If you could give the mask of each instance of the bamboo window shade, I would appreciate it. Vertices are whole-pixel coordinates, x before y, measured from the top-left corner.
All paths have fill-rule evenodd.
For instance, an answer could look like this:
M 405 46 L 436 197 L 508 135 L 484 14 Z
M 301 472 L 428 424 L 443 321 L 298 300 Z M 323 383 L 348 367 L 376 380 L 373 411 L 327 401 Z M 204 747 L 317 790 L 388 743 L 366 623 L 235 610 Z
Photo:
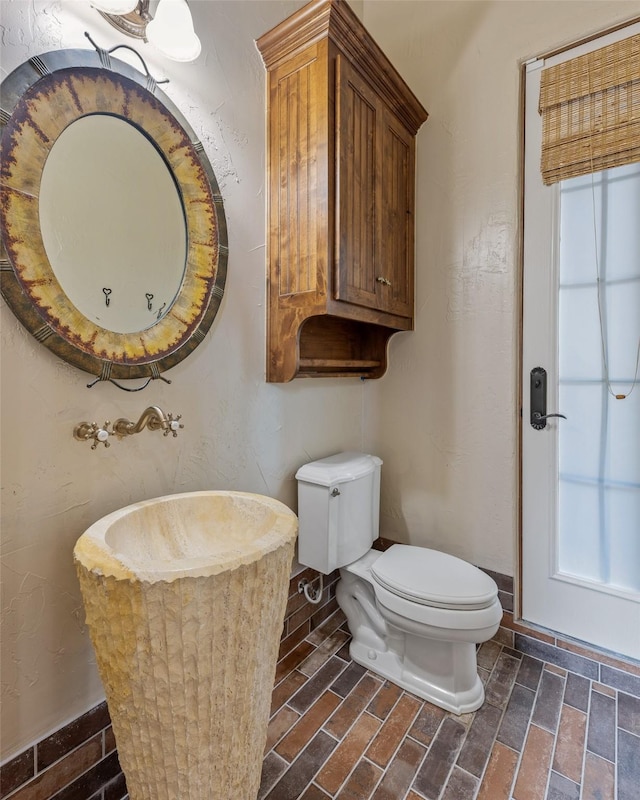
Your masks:
M 548 185 L 564 179 L 640 161 L 640 33 L 586 54 L 542 70 L 539 108 L 543 125 L 541 167 L 543 182 Z

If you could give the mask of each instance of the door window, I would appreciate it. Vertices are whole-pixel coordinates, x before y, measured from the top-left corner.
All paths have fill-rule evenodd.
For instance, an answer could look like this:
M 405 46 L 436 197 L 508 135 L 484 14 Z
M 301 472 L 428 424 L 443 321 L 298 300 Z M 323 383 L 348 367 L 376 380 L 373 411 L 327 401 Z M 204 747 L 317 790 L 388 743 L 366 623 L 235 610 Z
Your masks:
M 618 588 L 640 591 L 640 389 L 636 385 L 640 336 L 640 163 L 566 180 L 560 183 L 559 315 L 559 405 L 569 419 L 559 427 L 559 520 L 558 572 Z

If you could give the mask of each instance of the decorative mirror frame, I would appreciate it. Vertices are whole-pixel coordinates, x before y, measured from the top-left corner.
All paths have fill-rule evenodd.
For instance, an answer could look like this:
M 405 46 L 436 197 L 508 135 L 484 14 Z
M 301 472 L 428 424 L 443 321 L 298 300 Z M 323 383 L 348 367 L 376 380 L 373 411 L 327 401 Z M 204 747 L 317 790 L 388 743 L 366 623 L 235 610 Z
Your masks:
M 0 204 L 1 211 L 0 287 L 3 297 L 20 322 L 39 341 L 62 359 L 99 378 L 93 381 L 136 378 L 156 378 L 190 354 L 204 338 L 218 310 L 223 295 L 228 258 L 227 231 L 222 199 L 214 173 L 198 138 L 169 98 L 159 89 L 155 80 L 98 48 L 94 50 L 58 50 L 39 55 L 22 64 L 3 81 L 0 113 L 1 135 Z M 187 243 L 185 274 L 173 304 L 163 317 L 145 330 L 127 334 L 111 332 L 86 318 L 68 299 L 55 275 L 44 247 L 39 220 L 39 189 L 45 160 L 59 136 L 71 123 L 89 114 L 111 114 L 132 124 L 155 146 L 171 173 L 183 204 Z

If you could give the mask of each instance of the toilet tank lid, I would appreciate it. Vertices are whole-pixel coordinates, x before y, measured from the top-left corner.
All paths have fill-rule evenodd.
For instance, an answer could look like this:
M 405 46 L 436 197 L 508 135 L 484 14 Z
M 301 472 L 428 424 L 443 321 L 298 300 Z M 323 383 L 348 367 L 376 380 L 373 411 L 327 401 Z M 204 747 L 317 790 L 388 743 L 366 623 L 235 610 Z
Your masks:
M 295 477 L 299 481 L 326 486 L 348 482 L 368 475 L 383 463 L 381 459 L 376 456 L 362 453 L 349 451 L 340 453 L 308 463 L 299 468 Z

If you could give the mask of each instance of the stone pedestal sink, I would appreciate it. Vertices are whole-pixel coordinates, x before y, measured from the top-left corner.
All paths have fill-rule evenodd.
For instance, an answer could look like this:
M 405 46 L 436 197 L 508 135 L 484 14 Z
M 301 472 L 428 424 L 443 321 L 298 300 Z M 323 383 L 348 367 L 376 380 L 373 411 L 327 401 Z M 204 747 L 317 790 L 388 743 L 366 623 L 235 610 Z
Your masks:
M 74 553 L 89 627 L 113 725 L 120 762 L 126 777 L 130 800 L 254 800 L 258 792 L 276 662 L 285 609 L 298 518 L 284 504 L 264 496 L 239 492 L 210 491 L 174 495 L 138 503 L 111 514 L 92 525 L 78 540 Z

